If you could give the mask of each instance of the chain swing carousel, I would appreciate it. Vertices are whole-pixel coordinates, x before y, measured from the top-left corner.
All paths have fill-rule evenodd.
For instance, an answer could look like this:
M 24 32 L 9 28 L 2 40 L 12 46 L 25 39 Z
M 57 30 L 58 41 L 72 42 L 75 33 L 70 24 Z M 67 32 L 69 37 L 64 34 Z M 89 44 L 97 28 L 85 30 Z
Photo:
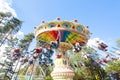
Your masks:
M 84 26 L 80 24 L 79 24 L 77 20 L 72 21 L 71 23 L 71 21 L 61 20 L 60 18 L 56 18 L 58 19 L 53 21 L 48 22 L 44 22 L 43 20 L 42 24 L 35 28 L 35 32 L 34 32 L 36 40 L 38 41 L 40 45 L 45 47 L 48 51 L 49 50 L 51 49 L 55 51 L 54 68 L 51 74 L 51 75 L 53 78 L 53 80 L 73 80 L 73 78 L 75 74 L 74 72 L 69 65 L 69 55 L 68 57 L 67 52 L 68 50 L 72 50 L 78 52 L 79 52 L 84 44 L 86 44 L 88 40 L 90 37 L 90 33 L 88 29 L 89 28 Z

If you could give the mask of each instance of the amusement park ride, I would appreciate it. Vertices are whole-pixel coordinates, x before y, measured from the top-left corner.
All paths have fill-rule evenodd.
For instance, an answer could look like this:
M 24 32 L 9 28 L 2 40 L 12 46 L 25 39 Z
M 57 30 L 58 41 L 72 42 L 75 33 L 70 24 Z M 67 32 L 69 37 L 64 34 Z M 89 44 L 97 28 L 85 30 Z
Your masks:
M 77 20 L 73 21 L 75 22 L 65 21 L 61 21 L 60 18 L 57 18 L 57 21 L 53 21 L 45 23 L 44 23 L 38 27 L 36 28 L 35 33 L 35 37 L 37 41 L 44 42 L 44 47 L 47 49 L 52 49 L 52 50 L 54 49 L 56 53 L 55 55 L 54 66 L 53 70 L 51 74 L 51 75 L 53 78 L 53 80 L 72 80 L 75 74 L 73 70 L 70 68 L 69 63 L 69 58 L 66 52 L 68 51 L 66 50 L 72 50 L 77 51 L 77 52 L 81 50 L 82 46 L 85 45 L 90 37 L 90 33 L 87 27 L 85 27 L 82 25 L 77 23 Z
M 35 71 L 36 67 L 40 64 L 37 63 L 39 59 L 39 58 L 42 54 L 46 54 L 46 56 L 52 56 L 53 52 L 55 54 L 54 65 L 53 71 L 52 71 L 51 75 L 53 79 L 54 80 L 73 80 L 73 78 L 75 74 L 74 72 L 69 65 L 69 56 L 67 55 L 67 51 L 70 50 L 76 52 L 77 52 L 81 51 L 82 47 L 87 43 L 89 39 L 91 34 L 89 31 L 87 26 L 82 26 L 84 25 L 79 24 L 77 20 L 71 21 L 62 20 L 59 18 L 56 19 L 58 20 L 48 22 L 44 22 L 43 20 L 42 24 L 35 28 L 34 35 L 37 41 L 38 46 L 33 50 L 31 51 L 29 55 L 27 54 L 22 54 L 20 50 L 21 49 L 13 49 L 15 50 L 11 53 L 13 54 L 7 54 L 8 57 L 6 58 L 10 58 L 12 62 L 9 62 L 12 64 L 5 64 L 8 65 L 4 68 L 7 68 L 7 71 L 5 75 L 12 76 L 11 77 L 11 79 L 16 80 L 33 80 L 34 77 L 35 79 Z M 96 42 L 98 49 L 102 50 L 103 51 L 107 51 L 107 45 L 98 41 L 96 41 Z M 19 75 L 19 71 L 21 67 L 24 63 L 25 66 L 23 67 L 26 67 L 26 74 L 25 76 L 21 76 Z M 42 76 L 41 76 L 37 79 L 36 77 L 36 80 L 41 80 L 40 77 L 45 77 L 45 74 L 41 67 L 39 65 L 39 68 L 41 72 Z M 46 64 L 52 61 L 50 60 L 46 60 Z M 108 57 L 109 55 L 105 56 Z M 20 77 L 19 78 L 19 79 L 16 78 Z M 16 65 L 18 66 L 13 66 Z M 10 75 L 9 74 L 10 72 Z

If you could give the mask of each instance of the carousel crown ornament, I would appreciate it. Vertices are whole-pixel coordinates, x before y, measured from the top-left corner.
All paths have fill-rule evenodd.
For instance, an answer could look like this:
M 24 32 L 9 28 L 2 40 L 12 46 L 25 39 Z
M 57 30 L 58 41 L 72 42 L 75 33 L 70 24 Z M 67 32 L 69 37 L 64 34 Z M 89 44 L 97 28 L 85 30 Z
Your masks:
M 52 50 L 54 49 L 56 54 L 56 56 L 54 62 L 54 68 L 51 74 L 51 76 L 52 76 L 54 80 L 73 80 L 73 78 L 75 74 L 74 72 L 69 65 L 69 58 L 67 54 L 68 49 L 69 50 L 72 50 L 76 52 L 78 52 L 82 49 L 82 45 L 83 47 L 87 42 L 90 37 L 91 34 L 88 29 L 88 26 L 84 26 L 78 23 L 78 20 L 71 21 L 63 20 L 59 19 L 61 18 L 57 18 L 57 20 L 52 21 L 48 22 L 42 21 L 42 24 L 36 27 L 34 33 L 36 40 L 39 42 L 40 46 L 41 46 L 47 49 Z

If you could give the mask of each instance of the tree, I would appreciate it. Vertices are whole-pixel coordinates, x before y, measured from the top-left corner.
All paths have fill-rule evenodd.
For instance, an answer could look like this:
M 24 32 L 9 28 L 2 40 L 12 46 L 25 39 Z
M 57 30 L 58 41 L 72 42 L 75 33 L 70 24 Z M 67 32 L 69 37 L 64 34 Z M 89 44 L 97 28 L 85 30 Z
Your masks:
M 12 15 L 10 12 L 5 13 L 1 12 L 0 13 L 0 47 L 4 44 L 8 46 L 7 48 L 6 46 L 6 49 L 4 53 L 4 56 L 6 54 L 10 54 L 11 53 L 11 49 L 13 49 L 14 48 L 17 41 L 18 41 L 17 37 L 14 37 L 14 34 L 18 32 L 20 29 L 22 24 L 22 20 L 21 22 L 18 18 L 16 18 L 13 16 Z M 9 61 L 6 60 L 8 60 L 8 56 L 4 62 L 4 63 L 3 67 L 9 68 L 8 69 L 4 70 L 3 69 L 3 74 L 5 72 L 5 74 L 4 78 L 6 78 L 6 76 L 9 77 L 9 76 L 6 75 L 8 71 L 5 70 L 7 70 L 9 69 L 10 65 L 9 67 L 8 63 L 9 65 Z M 3 54 L 2 52 L 1 54 Z
M 11 17 L 11 13 L 9 12 L 5 12 L 7 13 L 0 12 L 0 22 L 1 26 L 4 26 L 5 22 L 4 21 L 9 19 Z M 1 31 L 2 31 L 2 30 L 1 29 Z
M 120 64 L 120 61 L 112 61 L 107 64 L 109 65 L 105 67 L 105 69 L 108 73 L 113 72 L 113 73 L 120 72 L 120 66 L 119 68 Z
M 105 80 L 105 76 L 106 74 L 103 68 L 101 67 L 100 66 L 96 61 L 99 57 L 95 58 L 96 57 L 92 57 L 96 55 L 96 52 L 93 48 L 89 47 L 84 47 L 82 51 L 81 49 L 81 52 L 77 53 L 73 53 L 70 57 L 70 65 L 73 69 L 75 71 L 75 75 L 74 80 Z M 83 54 L 84 53 L 86 54 Z
M 120 49 L 120 38 L 116 40 L 117 45 Z
M 119 68 L 120 64 L 120 60 L 118 59 L 114 59 L 116 60 L 112 60 L 107 64 L 109 65 L 105 67 L 106 72 L 111 73 L 109 72 L 114 72 L 112 73 L 116 72 L 120 73 L 120 66 Z M 120 47 L 120 37 L 119 40 L 118 38 L 116 42 L 118 47 Z M 118 50 L 120 49 L 114 48 Z
M 115 79 L 119 80 L 117 79 L 120 78 L 119 76 L 118 78 L 118 74 L 120 75 L 120 69 L 119 65 L 120 67 L 120 62 L 119 57 L 117 58 L 113 58 L 109 61 L 105 67 L 105 71 L 106 71 L 109 78 L 113 79 L 117 78 Z M 120 47 L 120 39 L 117 39 L 116 42 L 118 47 Z M 116 53 L 116 51 L 119 51 L 119 49 L 113 47 L 113 49 L 117 50 L 115 51 L 113 52 Z M 116 76 L 116 77 L 115 78 L 115 76 Z
M 29 48 L 30 44 L 33 40 L 34 38 L 34 34 L 32 33 L 27 33 L 29 34 L 25 35 L 23 39 L 19 40 L 18 46 L 22 49 L 22 52 L 27 52 Z
M 16 33 L 20 30 L 22 23 L 23 22 L 18 19 L 12 16 L 11 13 L 6 13 L 0 12 L 0 48 L 8 38 L 9 36 Z
M 21 52 L 20 53 L 24 56 L 26 53 L 30 55 L 29 52 L 30 54 L 29 49 L 30 43 L 32 42 L 34 38 L 34 34 L 32 33 L 30 33 L 24 36 L 24 38 L 20 40 L 16 37 L 14 37 L 14 34 L 18 32 L 20 30 L 22 23 L 23 22 L 18 19 L 12 16 L 11 13 L 2 13 L 1 11 L 0 16 L 0 48 L 3 44 L 7 44 L 8 46 L 7 48 L 6 46 L 6 51 L 3 53 L 8 54 L 12 54 L 14 53 L 10 50 L 14 50 L 16 48 L 20 49 Z M 45 53 L 47 52 L 43 53 L 44 58 L 43 59 L 40 55 L 39 58 L 39 62 L 42 67 L 46 73 L 46 75 L 49 75 L 51 71 L 52 70 L 48 69 L 49 66 L 48 65 L 52 63 L 52 61 L 51 57 L 53 53 L 53 51 L 49 50 L 48 49 L 47 53 Z M 12 57 L 11 58 L 13 65 L 16 61 L 20 62 L 17 60 L 14 62 L 12 58 L 14 58 L 14 56 Z M 5 77 L 3 78 L 6 78 L 8 70 L 7 73 L 5 70 Z M 7 64 L 3 65 L 3 66 L 7 66 L 5 65 Z M 36 73 L 39 73 L 39 71 L 37 70 L 38 72 Z M 41 61 L 42 58 L 42 63 Z M 18 73 L 17 76 L 19 73 L 18 71 Z M 46 63 L 47 61 L 47 65 Z M 17 66 L 16 64 L 15 66 Z

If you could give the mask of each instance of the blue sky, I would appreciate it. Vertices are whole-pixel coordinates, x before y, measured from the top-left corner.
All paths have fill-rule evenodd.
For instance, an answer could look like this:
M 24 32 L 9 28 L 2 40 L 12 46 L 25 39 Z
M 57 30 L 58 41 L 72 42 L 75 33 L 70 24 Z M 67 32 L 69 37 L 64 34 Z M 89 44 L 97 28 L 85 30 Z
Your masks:
M 14 0 L 12 1 L 12 5 L 11 7 L 16 11 L 18 18 L 24 21 L 21 31 L 23 31 L 26 35 L 26 33 L 33 32 L 34 31 L 34 27 L 40 24 L 42 20 L 48 21 L 56 19 L 58 17 L 59 17 L 64 20 L 72 20 L 70 21 L 77 19 L 79 22 L 80 23 L 84 25 L 88 25 L 90 27 L 90 31 L 94 34 L 90 37 L 92 38 L 96 38 L 96 37 L 101 39 L 105 41 L 106 42 L 110 42 L 108 43 L 112 45 L 115 43 L 116 39 L 120 38 L 120 31 L 119 33 L 120 27 L 120 1 L 118 0 L 81 0 Z
M 99 38 L 104 41 L 111 46 L 115 46 L 115 43 L 116 39 L 120 38 L 120 34 L 119 29 L 120 31 L 120 8 L 120 0 L 82 0 L 0 0 L 1 3 L 1 1 L 5 2 L 4 1 L 10 4 L 9 6 L 10 6 L 12 12 L 16 14 L 19 19 L 23 21 L 23 23 L 21 31 L 25 34 L 29 33 L 34 31 L 34 27 L 40 24 L 43 20 L 47 22 L 48 21 L 54 20 L 58 17 L 59 17 L 63 20 L 68 20 L 72 21 L 76 19 L 78 20 L 78 22 L 84 25 L 88 25 L 90 28 L 89 28 L 92 34 L 91 39 L 95 38 Z

